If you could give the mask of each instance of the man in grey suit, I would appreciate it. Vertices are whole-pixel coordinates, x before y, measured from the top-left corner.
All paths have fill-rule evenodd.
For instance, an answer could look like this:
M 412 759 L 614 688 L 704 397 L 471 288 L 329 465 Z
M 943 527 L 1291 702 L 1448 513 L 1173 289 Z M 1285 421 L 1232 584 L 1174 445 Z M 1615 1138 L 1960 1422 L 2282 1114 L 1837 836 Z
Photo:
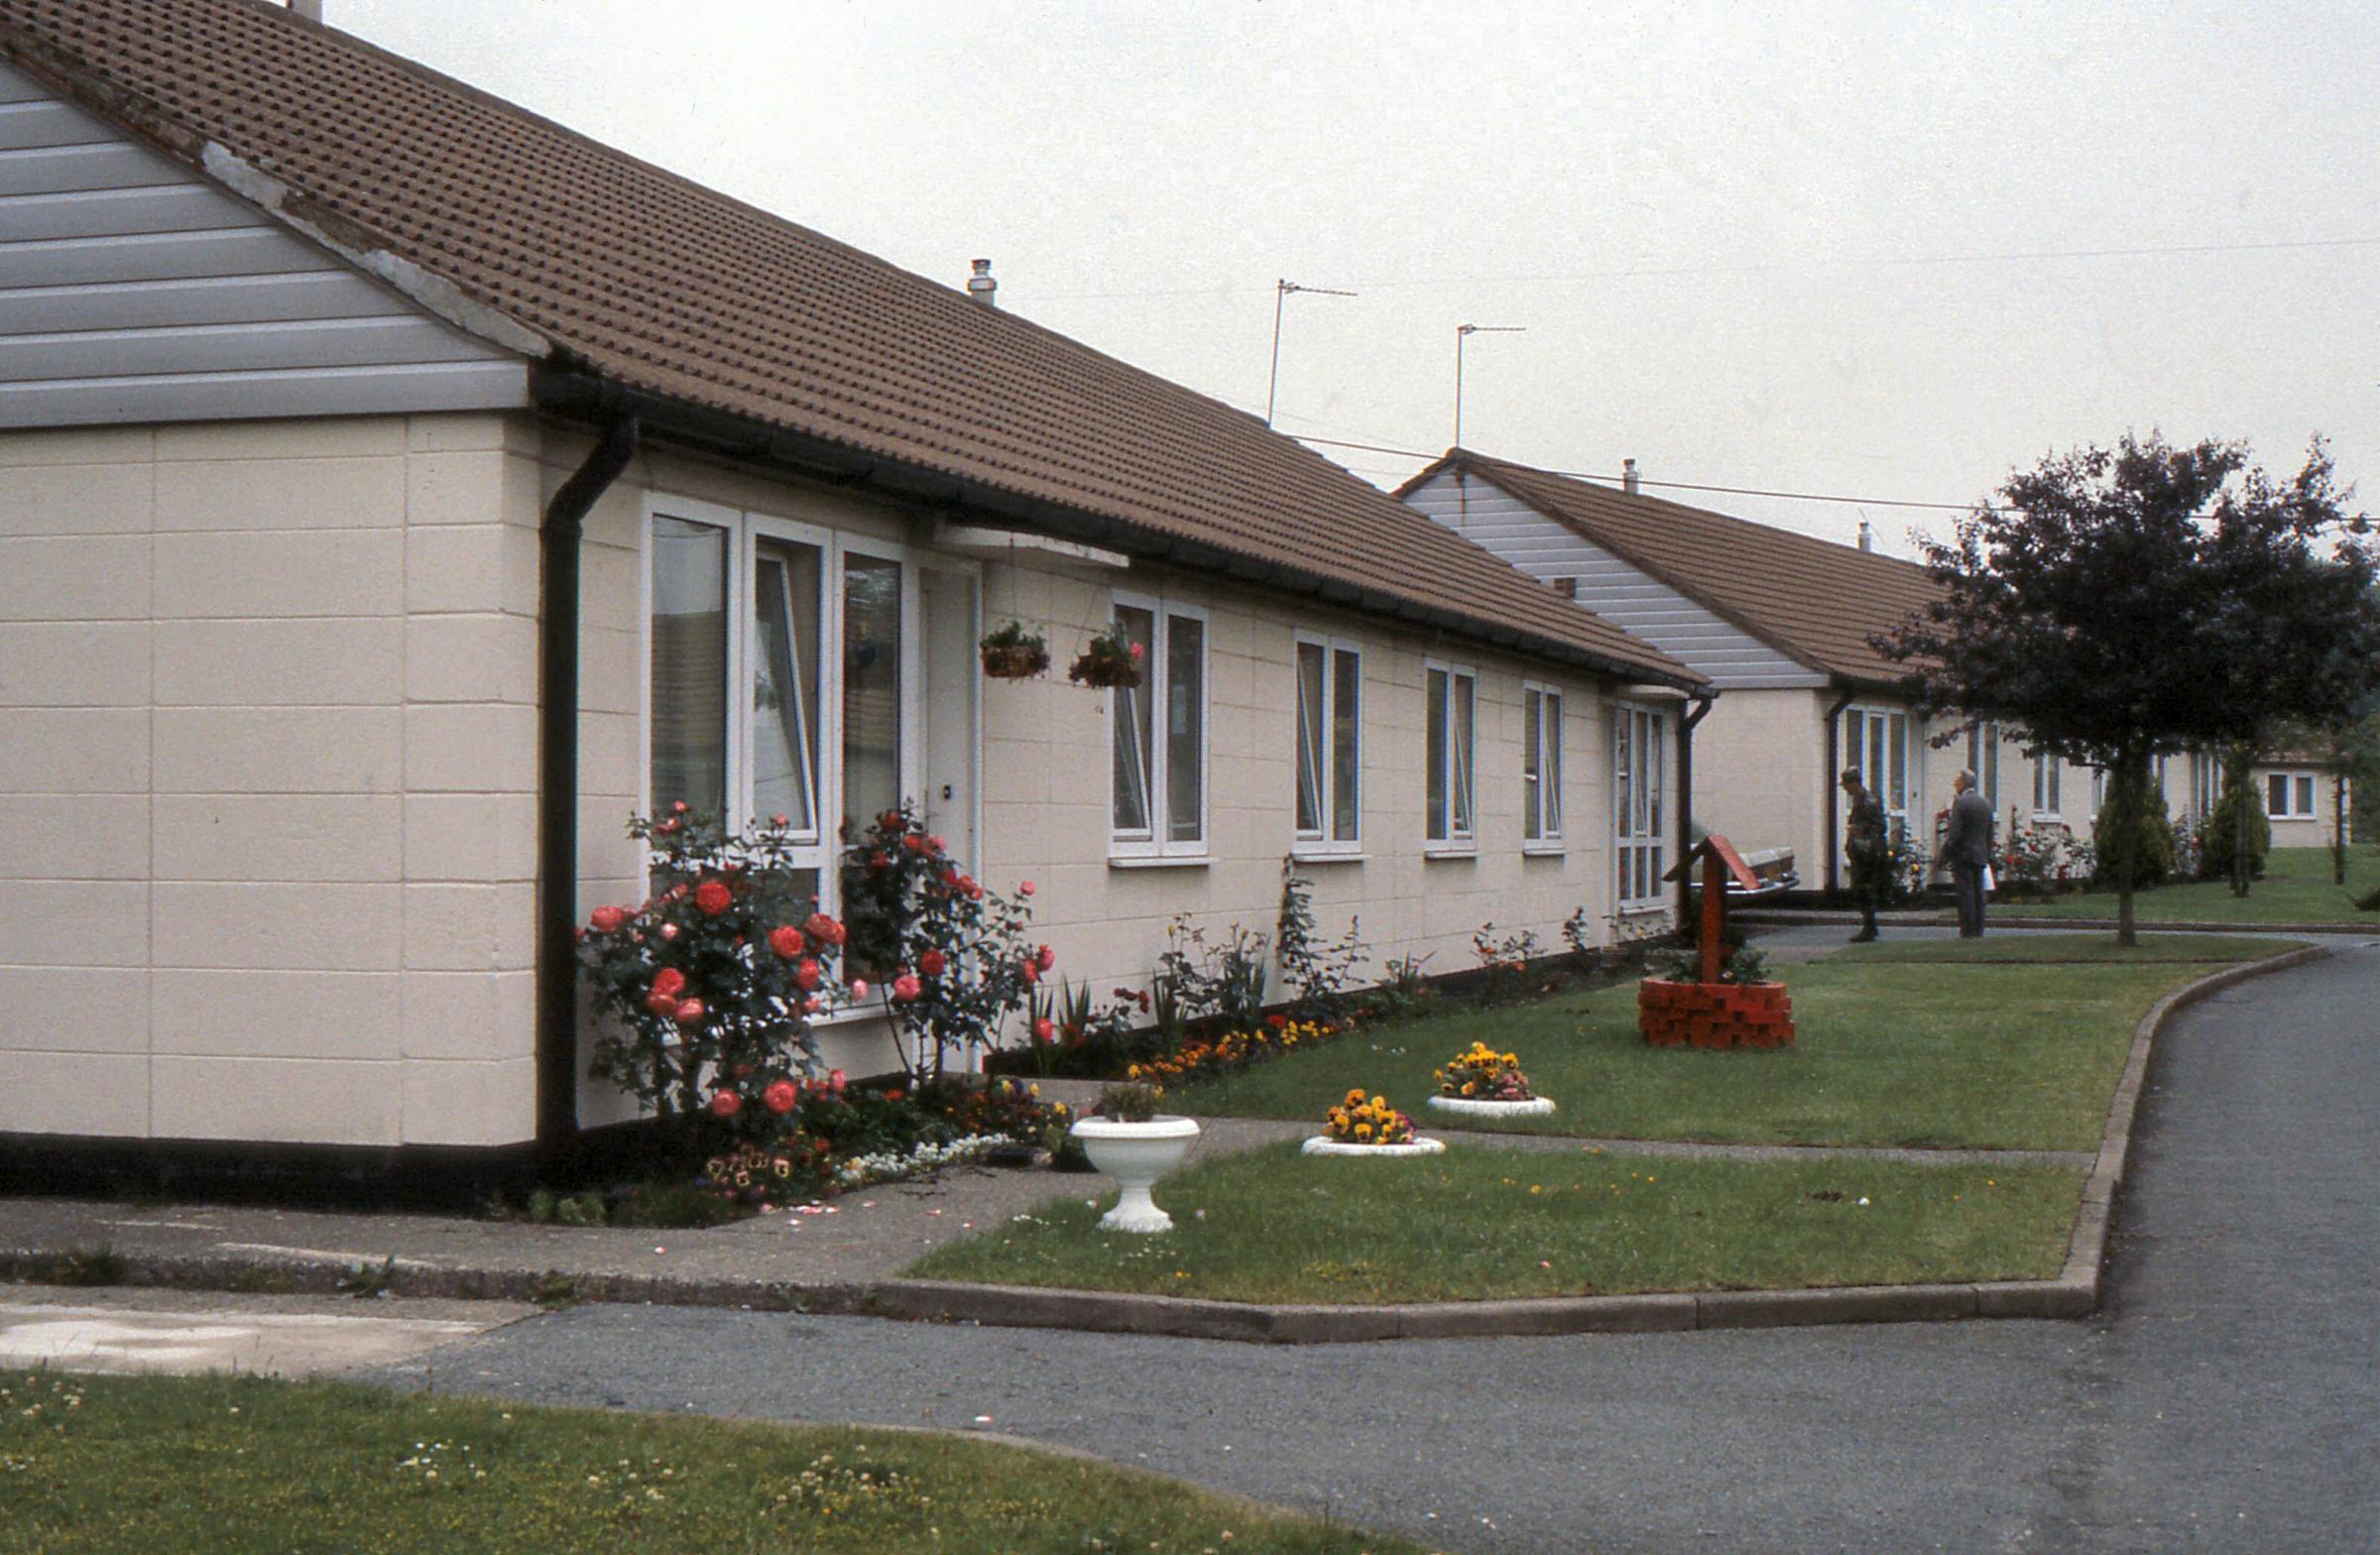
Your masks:
M 1984 931 L 1984 874 L 1991 861 L 1995 819 L 1991 804 L 1977 791 L 1975 775 L 1970 771 L 1961 771 L 1954 780 L 1955 793 L 1937 866 L 1947 863 L 1951 868 L 1960 922 L 1960 937 L 1981 937 Z

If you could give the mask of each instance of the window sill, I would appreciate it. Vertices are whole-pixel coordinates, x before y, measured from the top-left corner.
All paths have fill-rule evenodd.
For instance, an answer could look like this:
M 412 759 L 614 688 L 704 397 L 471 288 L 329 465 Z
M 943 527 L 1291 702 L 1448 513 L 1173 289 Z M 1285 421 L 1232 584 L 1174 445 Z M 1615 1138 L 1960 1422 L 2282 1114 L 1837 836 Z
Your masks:
M 1334 851 L 1299 846 L 1292 848 L 1290 856 L 1294 863 L 1321 866 L 1366 863 L 1370 855 L 1362 851 Z
M 1524 843 L 1521 851 L 1524 857 L 1560 859 L 1567 856 L 1567 847 L 1563 842 L 1556 840 Z
M 1475 862 L 1479 856 L 1476 844 L 1464 844 L 1459 846 L 1451 845 L 1428 846 L 1424 848 L 1422 856 L 1426 862 Z
M 1650 900 L 1622 905 L 1618 910 L 1618 916 L 1622 918 L 1635 918 L 1667 913 L 1669 909 L 1667 901 Z
M 1211 861 L 1207 855 L 1111 855 L 1106 863 L 1111 870 L 1137 870 L 1207 868 Z

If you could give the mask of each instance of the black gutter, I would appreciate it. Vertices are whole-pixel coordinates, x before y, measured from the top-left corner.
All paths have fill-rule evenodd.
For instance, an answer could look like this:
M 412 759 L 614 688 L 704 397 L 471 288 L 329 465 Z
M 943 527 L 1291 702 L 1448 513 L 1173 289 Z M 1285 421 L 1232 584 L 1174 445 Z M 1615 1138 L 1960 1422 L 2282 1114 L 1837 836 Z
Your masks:
M 1716 699 L 1713 695 L 1705 694 L 1693 698 L 1692 712 L 1681 721 L 1679 744 L 1679 841 L 1675 858 L 1683 861 L 1693 848 L 1693 731 L 1712 709 Z M 1681 924 L 1693 923 L 1693 895 L 1695 888 L 1690 872 L 1681 875 L 1679 886 Z
M 1585 650 L 1357 586 L 1339 579 L 1234 553 L 1222 547 L 877 456 L 817 436 L 775 428 L 758 420 L 617 386 L 584 371 L 544 366 L 532 373 L 532 390 L 539 408 L 560 417 L 601 419 L 605 409 L 633 411 L 649 435 L 667 435 L 743 461 L 775 467 L 787 473 L 935 507 L 965 508 L 1006 518 L 1051 537 L 1241 580 L 1282 592 L 1299 593 L 1420 625 L 1466 639 L 1580 667 L 1602 676 L 1700 692 L 1704 684 L 1644 666 L 1608 659 Z
M 575 954 L 578 874 L 580 568 L 584 517 L 635 457 L 641 436 L 634 411 L 598 404 L 602 429 L 597 445 L 548 502 L 540 532 L 541 612 L 539 637 L 538 919 L 536 1051 L 536 1141 L 548 1158 L 577 1136 L 577 1045 Z
M 1826 894 L 1832 897 L 1840 889 L 1838 856 L 1840 851 L 1839 829 L 1840 825 L 1839 806 L 1834 797 L 1840 778 L 1840 718 L 1857 696 L 1857 688 L 1846 685 L 1826 717 L 1826 769 L 1821 790 L 1826 808 Z

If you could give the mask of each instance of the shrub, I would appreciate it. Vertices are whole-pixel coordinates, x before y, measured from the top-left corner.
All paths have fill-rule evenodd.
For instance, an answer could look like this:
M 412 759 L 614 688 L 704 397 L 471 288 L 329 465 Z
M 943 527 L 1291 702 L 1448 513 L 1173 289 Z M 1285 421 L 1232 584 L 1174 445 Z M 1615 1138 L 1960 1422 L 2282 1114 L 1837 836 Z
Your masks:
M 1336 1020 L 1347 1014 L 1361 969 L 1369 958 L 1360 934 L 1360 919 L 1352 918 L 1345 934 L 1332 940 L 1321 939 L 1311 903 L 1311 882 L 1296 874 L 1293 860 L 1284 860 L 1284 880 L 1275 940 L 1283 982 L 1296 990 L 1289 1013 L 1299 1019 Z
M 2226 783 L 2213 811 L 2206 821 L 2202 866 L 2205 879 L 2227 879 L 2233 869 L 2239 794 L 2236 784 Z M 2261 877 L 2271 844 L 2271 825 L 2257 794 L 2249 793 L 2248 872 L 2251 878 Z
M 2174 826 L 2154 799 L 2145 804 L 2135 823 L 2138 850 L 2131 883 L 2135 889 L 2162 885 L 2174 872 L 2177 844 Z M 2114 885 L 2121 868 L 2121 839 L 2116 813 L 2117 797 L 2111 792 L 2095 817 L 2092 830 L 2096 883 Z
M 658 818 L 637 818 L 628 830 L 651 851 L 654 895 L 640 904 L 599 906 L 579 936 L 578 956 L 599 1009 L 613 1017 L 597 1033 L 592 1069 L 664 1117 L 708 1115 L 737 1135 L 758 1138 L 780 1133 L 802 1080 L 819 1067 L 810 1023 L 839 987 L 833 968 L 846 934 L 800 888 L 787 830 L 774 822 L 747 838 L 728 833 L 717 817 L 692 814 L 682 802 Z
M 1230 1029 L 1252 1026 L 1262 1015 L 1269 951 L 1266 937 L 1235 923 L 1214 943 L 1183 914 L 1167 923 L 1167 948 L 1159 957 L 1153 992 L 1157 1024 L 1176 1035 L 1191 1024 L 1214 1018 Z

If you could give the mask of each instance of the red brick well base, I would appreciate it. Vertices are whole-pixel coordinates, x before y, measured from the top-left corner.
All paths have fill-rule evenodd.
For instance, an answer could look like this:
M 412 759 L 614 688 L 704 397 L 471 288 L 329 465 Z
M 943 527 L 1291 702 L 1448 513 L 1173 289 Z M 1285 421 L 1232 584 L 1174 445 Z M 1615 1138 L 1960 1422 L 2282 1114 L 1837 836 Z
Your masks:
M 1787 987 L 1781 983 L 1738 984 L 1682 982 L 1647 979 L 1639 984 L 1639 1021 L 1645 1040 L 1652 1045 L 1690 1045 L 1712 1047 L 1773 1047 L 1793 1044 L 1795 1032 Z

